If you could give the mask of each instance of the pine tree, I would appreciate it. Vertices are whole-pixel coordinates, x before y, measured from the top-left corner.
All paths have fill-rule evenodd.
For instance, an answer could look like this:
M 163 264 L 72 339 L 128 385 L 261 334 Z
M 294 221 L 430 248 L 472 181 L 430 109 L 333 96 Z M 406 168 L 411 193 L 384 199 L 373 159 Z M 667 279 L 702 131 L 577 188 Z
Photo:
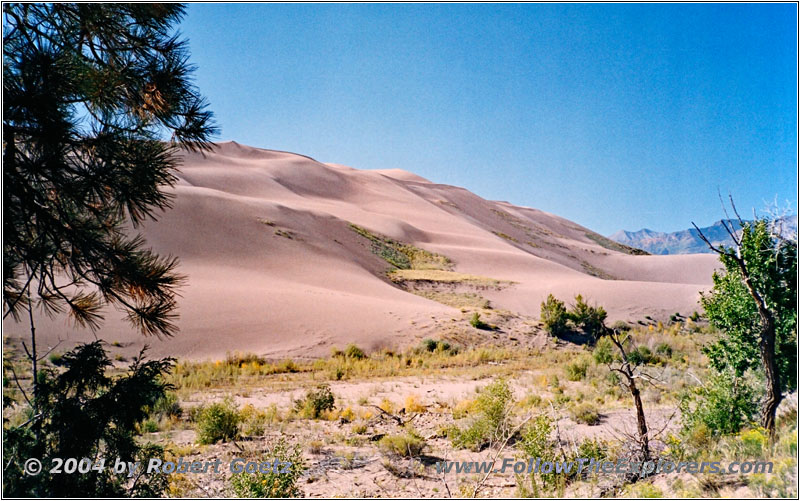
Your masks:
M 75 476 L 70 482 L 47 475 L 36 477 L 22 475 L 18 466 L 29 457 L 61 457 L 67 452 L 94 458 L 100 451 L 130 459 L 157 452 L 135 441 L 136 426 L 152 403 L 168 389 L 161 379 L 173 362 L 169 359 L 145 363 L 137 359 L 129 376 L 111 381 L 104 373 L 110 363 L 99 343 L 85 345 L 66 355 L 65 371 L 39 371 L 34 320 L 35 307 L 50 315 L 68 314 L 77 325 L 97 329 L 103 319 L 102 310 L 107 304 L 122 310 L 136 330 L 147 336 L 172 336 L 176 331 L 176 291 L 183 278 L 176 272 L 177 258 L 155 254 L 134 230 L 172 203 L 167 188 L 175 184 L 179 149 L 207 151 L 216 129 L 206 103 L 192 83 L 187 45 L 174 30 L 185 10 L 177 4 L 7 4 L 3 5 L 4 58 L 3 65 L 3 316 L 30 322 L 30 347 L 23 345 L 32 364 L 33 394 L 30 398 L 17 382 L 31 409 L 30 418 L 23 426 L 4 428 L 4 455 L 13 460 L 6 465 L 3 493 L 16 495 L 153 496 L 164 490 L 165 482 L 146 482 L 125 489 L 120 478 L 101 475 Z
M 33 318 L 32 309 L 38 306 L 50 314 L 68 313 L 77 325 L 96 329 L 102 320 L 101 309 L 106 303 L 126 311 L 128 320 L 144 335 L 168 336 L 175 333 L 176 289 L 182 279 L 176 272 L 177 259 L 148 250 L 142 237 L 128 232 L 170 205 L 172 196 L 163 190 L 176 182 L 177 149 L 206 150 L 216 130 L 205 102 L 191 82 L 187 46 L 173 30 L 185 12 L 179 4 L 4 4 L 3 130 L 4 260 L 3 292 L 4 316 Z

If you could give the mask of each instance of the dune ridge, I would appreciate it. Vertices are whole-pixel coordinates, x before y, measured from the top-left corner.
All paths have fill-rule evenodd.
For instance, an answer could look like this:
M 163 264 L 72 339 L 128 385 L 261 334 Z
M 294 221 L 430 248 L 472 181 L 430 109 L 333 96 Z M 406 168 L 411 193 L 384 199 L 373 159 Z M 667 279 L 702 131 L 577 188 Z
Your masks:
M 181 258 L 180 272 L 189 277 L 180 300 L 180 334 L 168 340 L 145 339 L 131 330 L 118 313 L 110 311 L 97 337 L 136 348 L 147 341 L 153 354 L 197 358 L 219 357 L 230 351 L 250 351 L 276 358 L 324 355 L 352 341 L 368 349 L 413 344 L 423 337 L 435 336 L 447 322 L 461 321 L 460 310 L 407 292 L 385 276 L 389 264 L 371 250 L 369 242 L 352 230 L 350 224 L 449 258 L 455 272 L 514 282 L 511 286 L 481 291 L 493 307 L 537 318 L 540 303 L 549 292 L 568 300 L 578 292 L 607 308 L 610 320 L 640 318 L 645 314 L 657 316 L 698 311 L 699 290 L 708 289 L 717 260 L 714 255 L 634 256 L 588 229 L 566 219 L 532 208 L 486 200 L 462 188 L 435 183 L 403 170 L 360 170 L 342 165 L 321 163 L 307 156 L 220 142 L 210 154 L 183 154 L 173 208 L 142 228 L 149 245 L 159 252 Z M 53 320 L 40 316 L 37 329 L 46 346 L 61 338 L 71 342 L 95 338 L 89 331 L 75 331 L 60 318 Z M 26 326 L 5 322 L 6 331 L 24 337 Z

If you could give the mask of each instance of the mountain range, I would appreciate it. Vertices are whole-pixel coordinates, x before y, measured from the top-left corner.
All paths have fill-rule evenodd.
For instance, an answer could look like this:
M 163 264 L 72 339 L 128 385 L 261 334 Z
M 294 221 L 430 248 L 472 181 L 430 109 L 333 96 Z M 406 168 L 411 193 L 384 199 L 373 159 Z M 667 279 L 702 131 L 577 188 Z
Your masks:
M 620 230 L 607 238 L 625 245 L 641 249 L 649 253 L 659 255 L 678 254 L 713 253 L 700 237 L 697 229 L 691 228 L 684 230 L 668 233 L 644 229 L 637 231 L 630 231 Z M 742 226 L 738 219 L 719 220 L 712 225 L 700 229 L 709 241 L 716 246 L 733 246 L 733 240 L 724 226 L 723 221 L 731 228 L 738 232 Z M 797 236 L 797 214 L 780 218 L 778 222 L 782 233 L 787 236 Z

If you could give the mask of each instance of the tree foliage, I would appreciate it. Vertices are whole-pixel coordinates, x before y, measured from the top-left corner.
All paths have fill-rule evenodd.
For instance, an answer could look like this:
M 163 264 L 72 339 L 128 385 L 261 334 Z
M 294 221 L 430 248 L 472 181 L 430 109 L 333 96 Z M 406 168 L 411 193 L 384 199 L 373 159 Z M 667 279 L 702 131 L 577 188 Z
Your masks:
M 546 331 L 553 335 L 558 335 L 566 333 L 572 328 L 580 330 L 594 338 L 598 337 L 603 331 L 607 314 L 603 306 L 590 306 L 579 293 L 575 298 L 575 303 L 568 312 L 564 303 L 550 294 L 541 304 L 540 317 Z
M 215 128 L 205 102 L 191 83 L 192 66 L 188 61 L 187 45 L 172 31 L 185 12 L 180 4 L 24 4 L 4 3 L 3 130 L 4 267 L 3 286 L 4 315 L 18 316 L 31 297 L 49 314 L 67 312 L 78 325 L 98 328 L 105 303 L 122 308 L 133 325 L 145 335 L 172 335 L 175 331 L 175 290 L 182 278 L 175 272 L 176 258 L 159 256 L 145 247 L 141 235 L 128 236 L 126 226 L 137 226 L 171 204 L 171 197 L 163 189 L 174 184 L 177 148 L 206 149 Z
M 171 371 L 173 359 L 143 362 L 143 351 L 131 365 L 126 374 L 111 378 L 105 373 L 112 364 L 100 340 L 77 348 L 63 355 L 61 370 L 44 370 L 39 373 L 39 388 L 36 405 L 37 416 L 32 416 L 31 425 L 3 429 L 3 448 L 8 464 L 3 477 L 3 495 L 14 497 L 84 497 L 158 496 L 166 486 L 166 477 L 156 474 L 144 475 L 132 484 L 128 482 L 127 473 L 114 474 L 112 468 L 114 460 L 147 462 L 145 458 L 163 456 L 163 449 L 152 444 L 141 444 L 137 439 L 137 424 L 146 419 L 150 410 L 170 388 L 162 378 Z M 95 460 L 106 458 L 105 468 L 84 473 L 49 473 L 52 458 L 89 458 Z M 28 458 L 39 458 L 44 466 L 39 476 L 25 475 L 21 467 Z
M 550 293 L 545 301 L 541 303 L 541 308 L 540 319 L 544 325 L 546 331 L 553 335 L 561 334 L 567 330 L 567 323 L 569 319 L 564 302 L 557 299 Z
M 776 337 L 775 348 L 782 390 L 789 391 L 796 389 L 797 339 L 796 331 L 797 315 L 797 243 L 771 235 L 769 220 L 760 220 L 752 223 L 745 223 L 742 229 L 740 255 L 746 264 L 753 286 L 765 300 L 767 308 L 774 312 Z M 713 273 L 714 288 L 701 299 L 710 323 L 722 331 L 720 339 L 706 349 L 712 366 L 719 371 L 730 369 L 739 378 L 749 369 L 760 370 L 759 348 L 761 320 L 756 305 L 747 289 L 738 263 L 729 254 L 722 254 L 720 258 L 725 270 Z
M 590 306 L 579 293 L 575 298 L 575 303 L 569 313 L 569 318 L 577 328 L 581 329 L 585 333 L 595 337 L 599 336 L 603 331 L 607 313 L 602 306 Z
M 739 391 L 742 387 L 736 382 L 749 370 L 756 370 L 764 376 L 765 390 L 761 405 L 761 424 L 774 437 L 776 412 L 785 391 L 797 389 L 797 332 L 797 242 L 783 237 L 780 233 L 772 231 L 773 225 L 769 219 L 759 219 L 753 222 L 745 222 L 740 220 L 742 233 L 738 235 L 726 226 L 735 246 L 731 248 L 717 248 L 698 230 L 701 237 L 720 257 L 724 270 L 713 275 L 714 286 L 711 292 L 701 298 L 710 322 L 723 331 L 720 340 L 706 349 L 713 368 L 719 373 L 730 373 L 734 379 L 732 389 Z M 741 400 L 737 394 L 729 397 L 736 401 Z

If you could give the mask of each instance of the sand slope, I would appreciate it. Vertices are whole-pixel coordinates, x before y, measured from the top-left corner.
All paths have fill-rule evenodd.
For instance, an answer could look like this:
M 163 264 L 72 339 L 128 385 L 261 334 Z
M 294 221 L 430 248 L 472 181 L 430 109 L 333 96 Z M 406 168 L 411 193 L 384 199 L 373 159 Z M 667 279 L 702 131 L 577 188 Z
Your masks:
M 175 191 L 175 208 L 142 229 L 149 244 L 159 252 L 177 255 L 181 260 L 180 271 L 189 277 L 180 302 L 180 334 L 169 340 L 147 339 L 154 354 L 197 358 L 218 357 L 229 351 L 251 351 L 276 357 L 327 354 L 331 347 L 355 342 L 367 348 L 408 344 L 424 336 L 436 336 L 438 320 L 462 317 L 460 311 L 401 290 L 383 276 L 388 264 L 370 251 L 367 241 L 349 229 L 349 222 L 451 258 L 455 271 L 516 282 L 513 286 L 485 293 L 495 307 L 537 317 L 541 300 L 550 292 L 566 300 L 579 292 L 607 308 L 611 320 L 698 310 L 698 291 L 708 287 L 717 261 L 713 255 L 649 256 L 631 255 L 614 249 L 595 233 L 563 218 L 530 208 L 485 200 L 461 188 L 434 183 L 401 170 L 363 171 L 335 164 L 324 164 L 302 155 L 258 149 L 228 141 L 206 155 L 186 154 Z M 71 341 L 94 339 L 90 332 L 75 332 L 65 320 L 40 318 L 38 328 L 46 346 L 59 338 Z M 110 311 L 98 338 L 140 346 L 144 340 L 119 319 L 120 315 Z M 7 333 L 22 335 L 26 329 L 9 321 L 3 324 Z

